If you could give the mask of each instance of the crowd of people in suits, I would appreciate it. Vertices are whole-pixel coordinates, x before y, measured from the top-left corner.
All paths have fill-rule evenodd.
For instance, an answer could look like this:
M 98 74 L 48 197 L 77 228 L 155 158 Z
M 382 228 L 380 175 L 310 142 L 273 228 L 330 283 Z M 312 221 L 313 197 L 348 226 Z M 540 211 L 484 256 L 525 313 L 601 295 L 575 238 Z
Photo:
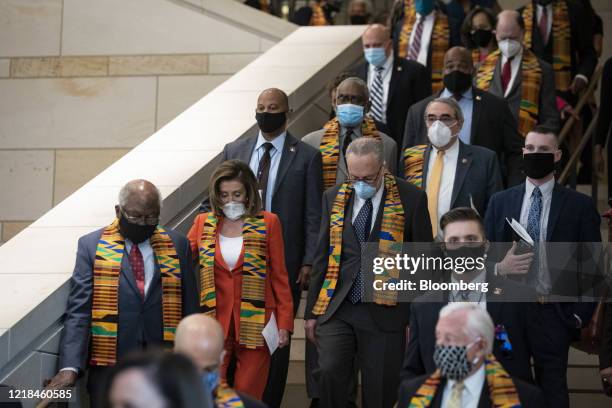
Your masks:
M 364 63 L 330 81 L 331 112 L 329 120 L 309 135 L 294 135 L 287 131 L 293 115 L 287 94 L 278 88 L 266 89 L 258 97 L 254 109 L 259 132 L 224 146 L 221 163 L 210 177 L 209 192 L 187 235 L 159 226 L 162 197 L 157 187 L 147 180 L 131 180 L 120 190 L 113 223 L 80 238 L 61 340 L 58 374 L 44 383 L 49 390 L 71 387 L 85 374 L 91 407 L 281 407 L 288 374 L 292 333 L 303 291 L 307 292 L 304 315 L 306 388 L 312 407 L 354 407 L 379 408 L 404 407 L 570 407 L 567 374 L 569 347 L 593 321 L 595 302 L 579 302 L 581 270 L 549 271 L 546 250 L 519 251 L 509 219 L 516 219 L 535 243 L 600 243 L 600 216 L 592 198 L 558 183 L 556 173 L 564 156 L 559 137 L 560 126 L 571 114 L 595 71 L 601 39 L 592 29 L 597 18 L 587 0 L 532 0 L 519 10 L 501 10 L 496 1 L 396 0 L 387 22 L 365 26 L 362 38 Z M 402 252 L 397 243 L 433 243 L 451 257 L 467 253 L 487 258 L 486 267 L 459 274 L 452 270 L 439 279 L 485 282 L 495 289 L 486 293 L 451 291 L 421 293 L 414 302 L 402 302 L 387 293 L 369 293 L 370 273 L 363 264 L 364 245 L 373 243 L 388 256 Z M 612 117 L 612 59 L 604 66 L 594 157 L 602 163 Z M 600 340 L 602 385 L 612 397 L 612 310 L 608 310 Z M 354 10 L 355 23 L 371 22 L 368 4 Z M 572 297 L 573 301 L 554 301 L 558 294 Z M 514 302 L 518 293 L 531 300 Z

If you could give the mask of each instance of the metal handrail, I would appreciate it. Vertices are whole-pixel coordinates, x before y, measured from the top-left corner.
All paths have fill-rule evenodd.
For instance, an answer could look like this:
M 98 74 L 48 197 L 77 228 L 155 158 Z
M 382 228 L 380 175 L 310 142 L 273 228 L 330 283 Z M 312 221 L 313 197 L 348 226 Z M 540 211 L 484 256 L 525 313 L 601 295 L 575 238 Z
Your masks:
M 587 144 L 590 140 L 596 128 L 599 115 L 598 111 L 594 116 L 592 120 L 582 138 L 577 148 L 575 149 L 558 179 L 559 184 L 564 185 L 569 177 L 570 174 L 581 155 L 583 150 Z M 595 171 L 592 177 L 597 176 Z

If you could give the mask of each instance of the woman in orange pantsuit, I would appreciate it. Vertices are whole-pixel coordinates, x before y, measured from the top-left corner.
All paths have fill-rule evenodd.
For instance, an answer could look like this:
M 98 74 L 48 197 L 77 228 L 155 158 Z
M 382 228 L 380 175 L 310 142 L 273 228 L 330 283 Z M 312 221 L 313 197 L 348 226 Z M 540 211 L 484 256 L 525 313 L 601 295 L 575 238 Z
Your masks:
M 293 309 L 291 292 L 284 260 L 284 246 L 280 222 L 275 214 L 263 211 L 255 177 L 247 164 L 237 160 L 230 160 L 221 164 L 211 177 L 210 194 L 211 211 L 197 215 L 189 234 L 192 251 L 199 261 L 201 286 L 200 303 L 203 312 L 214 315 L 223 327 L 225 336 L 225 354 L 221 369 L 222 382 L 226 380 L 227 368 L 232 357 L 236 357 L 236 367 L 233 387 L 238 390 L 261 400 L 267 382 L 270 360 L 270 352 L 261 333 L 273 312 L 278 326 L 279 347 L 284 347 L 289 343 L 293 325 Z

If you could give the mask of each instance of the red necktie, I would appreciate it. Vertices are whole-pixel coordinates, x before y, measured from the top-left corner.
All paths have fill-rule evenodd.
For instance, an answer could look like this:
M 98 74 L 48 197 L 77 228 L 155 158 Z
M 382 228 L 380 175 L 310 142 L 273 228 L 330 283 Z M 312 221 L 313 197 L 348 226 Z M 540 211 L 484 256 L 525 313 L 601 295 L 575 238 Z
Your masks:
M 506 93 L 506 90 L 511 79 L 511 63 L 513 59 L 513 57 L 507 59 L 507 60 L 503 66 L 502 71 L 502 86 L 504 94 Z
M 548 13 L 546 8 L 543 8 L 539 23 L 539 27 L 542 40 L 544 45 L 546 45 L 548 41 Z
M 144 299 L 145 276 L 144 271 L 144 263 L 142 254 L 140 251 L 138 245 L 132 244 L 129 256 L 129 260 L 136 283 L 140 293 L 143 299 Z

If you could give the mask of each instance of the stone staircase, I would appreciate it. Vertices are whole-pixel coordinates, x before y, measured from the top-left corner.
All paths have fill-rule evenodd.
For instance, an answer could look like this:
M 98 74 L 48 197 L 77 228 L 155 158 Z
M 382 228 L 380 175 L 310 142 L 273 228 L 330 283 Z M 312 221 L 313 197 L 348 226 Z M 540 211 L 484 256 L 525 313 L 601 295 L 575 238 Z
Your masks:
M 292 338 L 290 361 L 286 389 L 281 407 L 285 408 L 308 407 L 310 403 L 306 393 L 305 376 L 305 351 L 306 341 L 304 329 L 304 322 L 303 318 L 306 300 L 306 292 L 303 292 L 302 298 L 294 324 L 294 332 Z

